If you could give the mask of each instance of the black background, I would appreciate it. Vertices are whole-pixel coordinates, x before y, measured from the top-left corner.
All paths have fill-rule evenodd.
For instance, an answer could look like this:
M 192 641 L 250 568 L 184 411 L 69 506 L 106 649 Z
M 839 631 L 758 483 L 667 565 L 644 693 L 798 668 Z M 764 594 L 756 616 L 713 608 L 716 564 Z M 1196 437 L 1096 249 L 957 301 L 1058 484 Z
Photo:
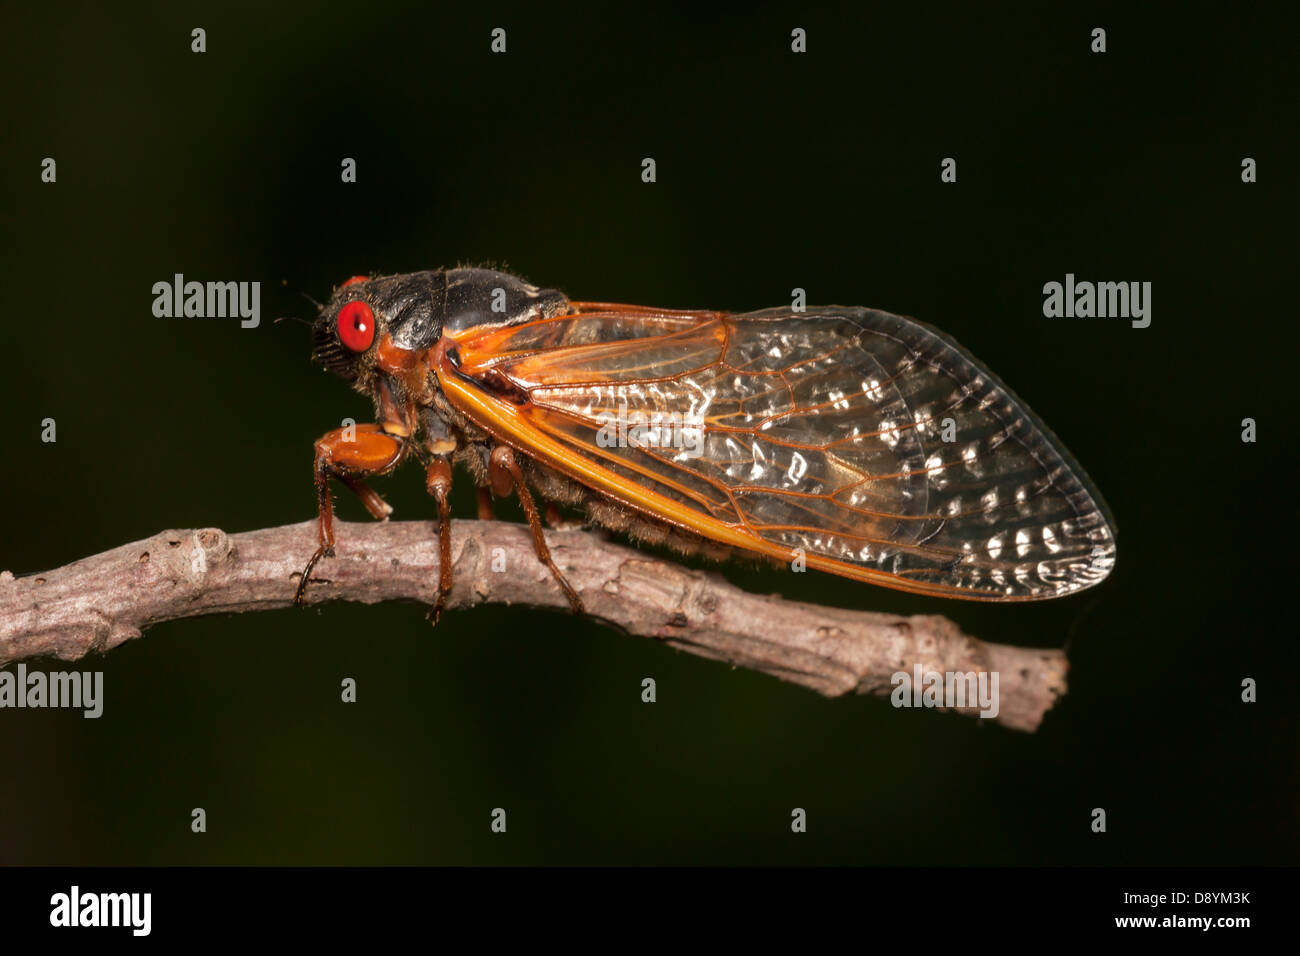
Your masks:
M 369 420 L 369 403 L 309 363 L 307 329 L 272 317 L 315 314 L 299 293 L 323 298 L 346 277 L 491 261 L 578 298 L 741 311 L 786 303 L 797 285 L 816 303 L 862 304 L 916 316 L 945 329 L 993 368 L 1050 424 L 1102 488 L 1119 522 L 1118 568 L 1105 584 L 1072 599 L 1015 607 L 936 602 L 819 575 L 727 568 L 742 587 L 835 606 L 949 615 L 971 633 L 997 642 L 1070 649 L 1070 691 L 1035 735 L 864 698 L 834 700 L 553 613 L 489 607 L 450 615 L 432 631 L 416 605 L 351 606 L 179 621 L 78 667 L 105 671 L 106 714 L 0 710 L 0 862 L 81 864 L 682 863 L 1296 863 L 1295 626 L 1281 608 L 1292 589 L 1295 308 L 1296 14 L 1285 6 L 935 8 L 910 4 L 673 9 L 494 4 L 192 4 L 7 8 L 4 18 L 6 216 L 1 567 L 32 574 L 170 527 L 259 528 L 312 517 L 311 441 L 346 416 Z M 262 281 L 262 323 L 153 317 L 151 286 L 179 272 L 198 280 Z M 1042 285 L 1065 277 L 1153 282 L 1153 323 L 1042 317 Z M 379 484 L 402 519 L 433 516 L 415 467 Z M 793 806 L 809 810 L 808 833 L 789 832 Z M 359 703 L 339 703 L 342 678 L 358 680 Z M 508 810 L 508 834 L 489 832 L 492 807 Z M 359 183 L 340 183 L 342 157 L 358 160 Z M 1245 677 L 1259 681 L 1260 704 L 1240 703 Z M 957 158 L 958 183 L 940 183 L 940 160 Z M 208 833 L 190 832 L 190 808 L 207 809 Z M 640 703 L 643 677 L 658 680 L 658 704 Z M 1240 182 L 1244 156 L 1259 161 L 1259 183 Z M 488 52 L 495 26 L 508 30 L 508 53 Z M 808 54 L 789 51 L 794 26 L 808 30 Z M 1089 52 L 1093 27 L 1108 30 L 1108 53 Z M 1090 832 L 1092 808 L 1107 808 L 1109 832 Z M 472 488 L 460 481 L 457 512 L 473 514 Z M 1260 422 L 1257 445 L 1239 439 L 1246 416 Z M 207 29 L 207 53 L 189 52 L 193 27 Z M 45 156 L 58 160 L 56 185 L 39 181 Z M 58 443 L 39 441 L 43 418 L 57 419 Z M 640 181 L 645 156 L 657 159 L 658 183 Z

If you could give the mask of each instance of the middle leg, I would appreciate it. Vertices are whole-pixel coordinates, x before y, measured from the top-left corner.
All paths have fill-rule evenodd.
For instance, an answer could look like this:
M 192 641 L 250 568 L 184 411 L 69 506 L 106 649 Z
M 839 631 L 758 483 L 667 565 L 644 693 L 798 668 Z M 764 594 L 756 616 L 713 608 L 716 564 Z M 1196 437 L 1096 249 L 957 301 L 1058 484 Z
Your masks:
M 453 582 L 450 533 L 451 529 L 450 508 L 450 493 L 452 485 L 452 464 L 444 457 L 434 457 L 426 466 L 426 490 L 436 500 L 439 517 L 439 581 L 437 598 L 425 616 L 435 625 L 446 606 Z

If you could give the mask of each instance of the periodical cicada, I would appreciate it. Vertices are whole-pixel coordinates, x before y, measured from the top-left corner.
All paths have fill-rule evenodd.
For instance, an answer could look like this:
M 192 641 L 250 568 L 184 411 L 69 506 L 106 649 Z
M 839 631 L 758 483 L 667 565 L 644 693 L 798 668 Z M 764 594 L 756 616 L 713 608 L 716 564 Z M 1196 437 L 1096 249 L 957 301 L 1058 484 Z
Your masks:
M 580 508 L 597 524 L 687 552 L 755 554 L 909 592 L 988 601 L 1038 600 L 1070 594 L 1105 579 L 1115 560 L 1114 521 L 1084 471 L 1036 415 L 974 357 L 942 332 L 909 318 L 859 307 L 776 308 L 741 314 L 577 301 L 500 271 L 458 268 L 374 278 L 354 277 L 339 287 L 313 324 L 314 358 L 375 401 L 378 423 L 334 430 L 316 442 L 315 475 L 319 504 L 319 545 L 298 583 L 298 604 L 317 561 L 334 553 L 330 478 L 351 488 L 377 519 L 392 511 L 365 482 L 416 456 L 439 508 L 441 569 L 435 619 L 451 589 L 449 494 L 454 463 L 466 466 L 480 490 L 480 514 L 490 515 L 490 495 L 519 494 L 538 553 L 578 611 L 582 602 L 552 562 L 530 487 L 550 503 Z

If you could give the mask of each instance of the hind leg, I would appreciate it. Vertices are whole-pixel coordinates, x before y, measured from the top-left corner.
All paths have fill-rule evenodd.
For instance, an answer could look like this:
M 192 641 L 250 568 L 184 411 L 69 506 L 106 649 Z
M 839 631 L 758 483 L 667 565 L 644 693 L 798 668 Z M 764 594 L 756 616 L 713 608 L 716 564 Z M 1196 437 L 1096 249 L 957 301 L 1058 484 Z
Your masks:
M 540 516 L 534 499 L 524 480 L 522 473 L 509 446 L 497 445 L 491 452 L 489 459 L 489 474 L 492 491 L 499 496 L 508 495 L 512 489 L 518 495 L 531 529 L 535 551 L 539 560 L 549 569 L 566 596 L 574 613 L 585 614 L 585 609 L 580 597 L 554 563 L 546 542 Z

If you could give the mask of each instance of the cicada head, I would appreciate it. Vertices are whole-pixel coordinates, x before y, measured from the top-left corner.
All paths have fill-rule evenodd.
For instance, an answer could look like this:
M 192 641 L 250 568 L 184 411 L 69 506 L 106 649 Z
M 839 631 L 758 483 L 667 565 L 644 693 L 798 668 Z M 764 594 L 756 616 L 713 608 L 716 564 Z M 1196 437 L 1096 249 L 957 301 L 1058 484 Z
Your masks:
M 313 323 L 313 358 L 328 370 L 355 384 L 364 379 L 373 365 L 376 348 L 388 336 L 399 348 L 418 349 L 435 342 L 441 333 L 442 280 L 440 271 L 411 274 L 374 278 L 358 276 L 349 279 L 339 287 Z
M 357 275 L 340 285 L 313 324 L 313 358 L 326 368 L 362 388 L 378 345 L 387 337 L 395 349 L 416 352 L 432 347 L 444 334 L 453 335 L 469 329 L 518 324 L 534 318 L 559 314 L 567 310 L 567 298 L 556 290 L 540 289 L 517 277 L 490 269 L 460 268 L 372 278 Z

